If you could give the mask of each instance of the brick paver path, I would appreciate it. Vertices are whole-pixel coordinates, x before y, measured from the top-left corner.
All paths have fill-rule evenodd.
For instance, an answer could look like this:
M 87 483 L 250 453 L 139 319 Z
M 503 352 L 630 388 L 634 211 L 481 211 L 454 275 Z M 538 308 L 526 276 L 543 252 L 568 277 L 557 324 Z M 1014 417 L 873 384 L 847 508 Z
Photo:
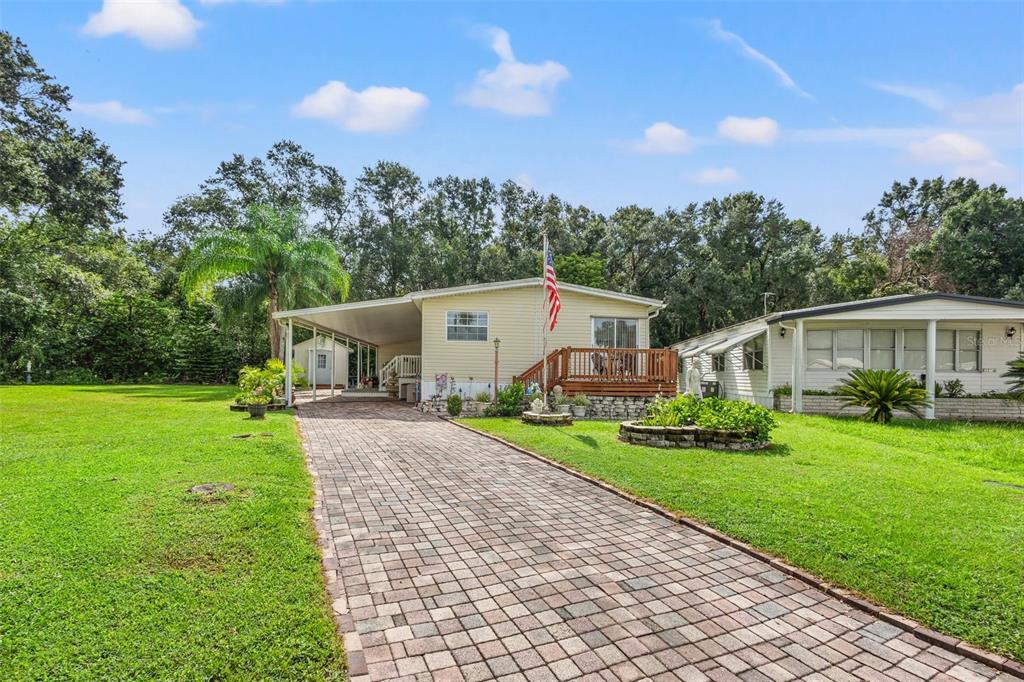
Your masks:
M 1012 678 L 937 647 L 848 606 L 750 556 L 636 506 L 608 492 L 486 438 L 393 403 L 302 405 L 299 416 L 320 498 L 317 510 L 328 578 L 354 681 L 394 679 L 453 680 L 724 680 L 974 680 Z

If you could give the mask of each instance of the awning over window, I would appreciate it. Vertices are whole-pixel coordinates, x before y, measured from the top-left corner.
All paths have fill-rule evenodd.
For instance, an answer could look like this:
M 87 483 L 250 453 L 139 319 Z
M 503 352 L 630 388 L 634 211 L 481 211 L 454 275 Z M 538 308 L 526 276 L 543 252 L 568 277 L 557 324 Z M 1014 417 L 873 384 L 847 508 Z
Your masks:
M 679 356 L 683 358 L 688 358 L 705 354 L 719 354 L 727 351 L 756 337 L 767 333 L 767 329 L 761 328 L 755 330 L 729 336 L 724 339 L 721 338 L 708 342 L 680 351 Z

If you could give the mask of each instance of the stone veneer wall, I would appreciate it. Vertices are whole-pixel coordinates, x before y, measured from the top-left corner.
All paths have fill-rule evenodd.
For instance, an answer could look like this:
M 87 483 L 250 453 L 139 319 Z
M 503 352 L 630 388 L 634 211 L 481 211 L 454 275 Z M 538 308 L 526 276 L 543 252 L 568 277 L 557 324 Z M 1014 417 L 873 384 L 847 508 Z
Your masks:
M 601 396 L 588 396 L 591 404 L 587 409 L 585 419 L 620 421 L 630 419 L 638 419 L 646 416 L 646 406 L 656 399 L 652 397 L 623 397 Z
M 447 416 L 447 397 L 437 397 L 419 402 L 418 409 L 424 413 Z M 473 400 L 463 399 L 462 410 L 460 416 L 467 417 L 472 417 L 483 416 L 484 410 L 490 403 Z
M 935 399 L 935 414 L 937 419 L 980 421 L 1024 421 L 1024 401 L 1018 401 L 990 398 L 940 398 Z M 835 415 L 862 415 L 866 408 L 851 408 L 841 409 L 844 405 L 837 396 L 805 395 L 803 399 L 803 409 L 804 413 Z M 775 395 L 774 400 L 775 410 L 789 412 L 792 408 L 792 397 L 787 395 Z M 913 417 L 907 413 L 897 412 L 898 417 Z
M 687 448 L 696 447 L 717 450 L 745 451 L 763 449 L 771 445 L 769 441 L 746 441 L 747 433 L 702 428 L 695 426 L 680 426 L 674 427 L 646 426 L 637 421 L 620 423 L 619 440 L 632 444 L 663 448 Z

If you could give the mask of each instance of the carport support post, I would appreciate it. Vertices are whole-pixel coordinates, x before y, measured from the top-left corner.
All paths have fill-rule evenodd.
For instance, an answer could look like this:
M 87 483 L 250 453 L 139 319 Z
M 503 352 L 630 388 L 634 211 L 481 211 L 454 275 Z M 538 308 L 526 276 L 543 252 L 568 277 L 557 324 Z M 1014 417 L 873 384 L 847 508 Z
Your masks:
M 288 319 L 285 343 L 285 401 L 286 405 L 291 406 L 293 401 L 292 391 L 293 343 L 293 324 L 291 319 Z
M 318 358 L 317 335 L 317 331 L 315 326 L 312 327 L 312 352 L 311 363 L 312 367 L 307 368 L 307 376 L 312 376 L 312 400 L 315 402 L 317 398 L 317 370 Z
M 330 372 L 331 380 L 331 397 L 333 398 L 335 394 L 336 351 L 336 343 L 333 331 L 330 336 L 332 353 L 331 354 L 331 368 Z
M 804 357 L 804 323 L 803 319 L 797 319 L 795 323 L 795 331 L 793 341 L 792 391 L 792 412 L 797 413 L 802 412 L 803 385 L 805 360 Z
M 936 320 L 928 320 L 927 324 L 926 339 L 926 374 L 925 383 L 926 395 L 929 402 L 929 406 L 925 408 L 925 418 L 930 420 L 935 419 L 935 408 L 934 410 L 935 390 L 936 353 L 937 331 L 937 324 Z

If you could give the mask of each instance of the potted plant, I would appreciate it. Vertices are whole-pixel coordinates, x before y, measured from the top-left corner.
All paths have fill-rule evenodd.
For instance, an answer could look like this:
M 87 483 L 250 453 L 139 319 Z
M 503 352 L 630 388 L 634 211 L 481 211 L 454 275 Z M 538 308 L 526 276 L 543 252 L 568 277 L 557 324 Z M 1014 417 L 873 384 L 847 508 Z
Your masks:
M 562 393 L 555 398 L 556 411 L 560 414 L 569 414 L 572 406 L 572 399 Z
M 577 418 L 584 418 L 586 415 L 587 407 L 591 404 L 586 395 L 581 393 L 576 395 L 572 398 L 571 409 L 573 416 Z
M 266 414 L 268 405 L 272 397 L 271 393 L 260 386 L 255 389 L 253 393 L 245 398 L 245 402 L 251 419 L 264 419 Z

